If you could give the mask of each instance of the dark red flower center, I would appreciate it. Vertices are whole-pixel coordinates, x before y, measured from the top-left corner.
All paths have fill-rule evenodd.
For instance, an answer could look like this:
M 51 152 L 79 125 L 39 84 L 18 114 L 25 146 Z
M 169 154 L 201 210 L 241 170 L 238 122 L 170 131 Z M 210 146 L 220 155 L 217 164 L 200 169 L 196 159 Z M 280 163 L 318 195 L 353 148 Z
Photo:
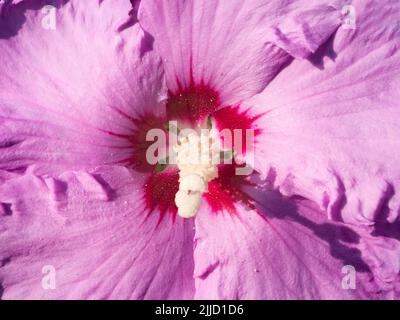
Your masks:
M 134 133 L 128 137 L 133 147 L 133 155 L 122 162 L 140 172 L 148 172 L 149 176 L 144 187 L 144 197 L 149 212 L 159 212 L 162 217 L 169 213 L 175 216 L 177 212 L 177 208 L 175 204 L 175 196 L 179 188 L 179 172 L 176 166 L 170 165 L 160 173 L 155 170 L 156 165 L 149 164 L 146 158 L 146 151 L 152 142 L 146 140 L 146 134 L 148 130 L 155 128 L 163 130 L 168 134 L 166 129 L 168 121 L 175 120 L 179 123 L 183 123 L 187 126 L 195 126 L 211 116 L 218 130 L 229 129 L 232 133 L 237 129 L 241 130 L 241 135 L 243 150 L 243 154 L 249 146 L 246 142 L 246 129 L 254 129 L 254 135 L 259 135 L 259 130 L 253 127 L 257 117 L 251 117 L 246 111 L 242 112 L 238 106 L 221 106 L 219 93 L 204 84 L 199 84 L 181 90 L 177 93 L 170 93 L 166 104 L 167 112 L 167 119 L 162 119 L 148 114 L 136 119 L 132 119 L 136 128 Z M 241 190 L 242 185 L 249 183 L 247 176 L 236 174 L 235 169 L 240 165 L 233 162 L 233 164 L 222 164 L 218 166 L 218 177 L 208 183 L 208 192 L 203 194 L 203 199 L 207 201 L 215 213 L 224 210 L 235 214 L 235 203 L 239 201 L 249 204 L 250 200 Z

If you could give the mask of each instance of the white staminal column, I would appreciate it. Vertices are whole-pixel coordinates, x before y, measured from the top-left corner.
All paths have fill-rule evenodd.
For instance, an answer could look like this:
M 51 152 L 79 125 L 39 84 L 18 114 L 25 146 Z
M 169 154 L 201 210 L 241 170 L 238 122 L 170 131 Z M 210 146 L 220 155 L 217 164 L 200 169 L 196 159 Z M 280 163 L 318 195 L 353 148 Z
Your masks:
M 220 147 L 217 138 L 212 130 L 203 130 L 200 134 L 193 132 L 185 136 L 180 138 L 174 149 L 176 153 L 176 159 L 179 172 L 179 190 L 176 194 L 175 199 L 175 203 L 178 209 L 178 215 L 185 218 L 189 218 L 195 216 L 200 206 L 203 193 L 208 191 L 208 183 L 219 175 L 217 166 L 220 159 Z

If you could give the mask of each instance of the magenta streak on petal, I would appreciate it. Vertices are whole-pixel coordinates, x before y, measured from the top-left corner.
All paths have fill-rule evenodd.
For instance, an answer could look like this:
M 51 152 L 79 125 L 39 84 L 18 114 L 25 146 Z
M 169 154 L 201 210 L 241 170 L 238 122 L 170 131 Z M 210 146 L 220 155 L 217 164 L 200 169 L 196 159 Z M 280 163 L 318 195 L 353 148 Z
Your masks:
M 252 184 L 247 180 L 247 176 L 237 175 L 235 171 L 237 167 L 237 164 L 223 165 L 219 166 L 219 177 L 209 183 L 209 193 L 204 194 L 210 206 L 215 213 L 225 209 L 232 214 L 236 213 L 235 202 L 240 201 L 249 208 L 254 209 L 251 197 L 241 191 L 241 187 Z M 215 112 L 212 115 L 216 122 L 217 128 L 218 130 L 229 129 L 232 133 L 236 129 L 240 129 L 242 132 L 242 151 L 244 154 L 249 147 L 246 143 L 246 129 L 254 129 L 254 139 L 260 134 L 260 129 L 254 127 L 254 123 L 260 116 L 250 116 L 247 111 L 240 111 L 238 107 L 226 107 Z
M 220 165 L 218 169 L 219 177 L 209 182 L 208 187 L 209 192 L 204 194 L 204 196 L 214 213 L 220 212 L 226 210 L 232 214 L 236 214 L 235 202 L 239 201 L 251 208 L 254 208 L 250 196 L 241 191 L 241 187 L 245 185 L 251 185 L 251 182 L 247 180 L 247 176 L 235 174 L 236 165 L 232 164 L 233 165 Z
M 178 181 L 179 177 L 177 169 L 168 169 L 162 172 L 152 174 L 147 180 L 144 187 L 145 193 L 145 199 L 147 208 L 150 213 L 157 208 L 160 213 L 160 219 L 167 213 L 172 213 L 175 218 L 176 216 L 177 208 L 175 204 L 175 195 L 179 189 L 179 185 Z
M 149 146 L 153 144 L 153 141 L 146 141 L 146 136 L 148 131 L 152 129 L 159 129 L 164 131 L 167 137 L 167 132 L 165 131 L 165 127 L 166 119 L 152 115 L 148 114 L 141 117 L 135 120 L 135 129 L 129 139 L 133 146 L 133 153 L 130 159 L 125 160 L 127 165 L 131 165 L 137 170 L 141 172 L 154 172 L 155 166 L 148 163 L 146 156 L 146 151 Z
M 238 150 L 236 151 L 245 153 L 250 146 L 247 146 L 246 139 L 246 129 L 254 129 L 254 139 L 261 133 L 261 129 L 255 128 L 254 124 L 256 120 L 260 118 L 263 115 L 251 116 L 248 114 L 248 110 L 241 111 L 238 105 L 221 109 L 213 113 L 213 117 L 216 121 L 217 129 L 221 131 L 224 129 L 229 129 L 233 133 L 236 128 L 242 131 L 242 150 Z
M 176 93 L 169 92 L 170 96 L 168 100 L 167 107 L 168 118 L 171 119 L 185 120 L 194 123 L 201 121 L 218 109 L 220 102 L 218 93 L 203 83 L 197 84 L 196 85 L 192 83 L 188 88 L 181 89 Z
M 185 87 L 181 83 L 178 76 L 176 76 L 176 82 L 178 88 L 176 92 L 169 90 L 169 98 L 167 104 L 167 114 L 169 119 L 180 119 L 193 124 L 198 123 L 217 110 L 221 106 L 220 94 L 208 84 L 207 84 L 202 80 L 196 83 L 193 76 L 193 60 L 190 56 L 190 85 Z
M 131 167 L 139 172 L 148 173 L 149 175 L 143 188 L 144 197 L 148 213 L 151 214 L 158 211 L 160 215 L 160 221 L 168 213 L 172 214 L 175 220 L 177 209 L 175 203 L 175 194 L 177 193 L 179 186 L 178 180 L 179 178 L 177 169 L 171 167 L 163 172 L 155 173 L 155 165 L 149 164 L 146 158 L 146 151 L 153 141 L 146 141 L 146 135 L 149 130 L 157 128 L 163 130 L 167 134 L 165 129 L 166 119 L 151 114 L 147 114 L 134 118 L 122 112 L 117 110 L 122 115 L 131 121 L 133 130 L 131 134 L 122 135 L 109 131 L 105 133 L 128 140 L 130 142 L 132 150 L 132 155 L 127 158 L 120 161 L 121 164 Z
M 120 148 L 132 150 L 132 154 L 128 157 L 119 161 L 117 164 L 122 164 L 144 173 L 153 173 L 155 165 L 149 164 L 146 158 L 146 151 L 150 145 L 154 143 L 153 141 L 146 141 L 147 132 L 152 129 L 157 129 L 164 130 L 167 136 L 165 129 L 166 119 L 154 115 L 149 113 L 140 116 L 136 118 L 134 118 L 118 110 L 118 112 L 132 122 L 132 131 L 128 134 L 120 134 L 108 130 L 98 129 L 110 135 L 129 141 L 130 145 L 121 147 L 115 146 L 112 148 L 118 149 Z M 115 164 L 114 162 L 109 164 Z

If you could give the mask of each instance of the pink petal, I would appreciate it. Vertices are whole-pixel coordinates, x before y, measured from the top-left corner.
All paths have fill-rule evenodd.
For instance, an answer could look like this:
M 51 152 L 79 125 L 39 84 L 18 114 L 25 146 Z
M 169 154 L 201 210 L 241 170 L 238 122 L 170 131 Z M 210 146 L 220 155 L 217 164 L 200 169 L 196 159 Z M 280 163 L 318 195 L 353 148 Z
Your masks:
M 295 61 L 275 78 L 266 90 L 247 104 L 255 107 L 253 113 L 265 113 L 257 125 L 264 128 L 263 135 L 258 137 L 256 167 L 275 180 L 281 191 L 288 195 L 301 195 L 316 201 L 329 212 L 331 218 L 353 223 L 370 224 L 379 220 L 392 222 L 399 218 L 400 206 L 400 128 L 398 121 L 400 114 L 400 79 L 399 75 L 400 61 L 400 30 L 395 28 L 400 12 L 400 4 L 392 1 L 385 1 L 378 4 L 372 1 L 355 1 L 356 21 L 356 30 L 340 28 L 335 36 L 308 61 Z
M 6 181 L 10 179 L 19 176 L 17 175 L 19 174 L 15 173 L 8 171 L 4 170 L 0 170 L 0 185 Z
M 180 219 L 174 220 L 171 214 L 160 219 L 160 213 L 156 211 L 149 212 L 144 209 L 146 205 L 143 193 L 144 176 L 122 167 L 102 167 L 90 173 L 82 171 L 76 172 L 67 172 L 57 178 L 43 178 L 29 174 L 8 181 L 0 186 L 0 206 L 8 209 L 0 213 L 0 280 L 4 299 L 139 299 L 192 298 L 194 293 L 193 272 L 193 221 Z M 42 280 L 46 275 L 42 273 L 44 266 L 53 266 L 56 273 L 55 289 L 43 289 Z
M 291 56 L 285 50 L 290 52 L 292 47 L 299 47 L 302 53 L 315 51 L 321 43 L 331 35 L 340 23 L 340 1 L 296 1 L 268 1 L 264 0 L 248 1 L 235 0 L 231 1 L 188 1 L 178 0 L 168 1 L 159 0 L 155 1 L 141 1 L 139 12 L 139 23 L 155 38 L 155 48 L 163 59 L 165 68 L 168 88 L 173 96 L 189 90 L 195 91 L 198 86 L 207 87 L 218 93 L 220 101 L 223 106 L 234 104 L 262 90 L 268 82 L 272 80 L 282 67 L 291 60 Z
M 291 1 L 282 5 L 281 11 L 268 32 L 270 37 L 276 45 L 288 52 L 294 57 L 299 58 L 304 58 L 315 52 L 332 34 L 342 22 L 343 17 L 342 8 L 349 2 L 340 0 L 334 1 Z M 279 15 L 283 15 L 283 20 Z
M 66 169 L 82 169 L 101 164 L 117 163 L 131 156 L 133 148 L 126 137 L 133 136 L 136 126 L 132 123 L 133 119 L 157 113 L 159 94 L 164 92 L 162 83 L 163 73 L 159 59 L 149 51 L 149 40 L 134 21 L 135 17 L 129 15 L 132 6 L 128 0 L 109 1 L 91 1 L 54 1 L 54 7 L 46 7 L 47 1 L 27 1 L 6 6 L 0 16 L 0 110 L 0 169 L 19 169 L 35 164 L 37 173 L 59 172 Z M 52 15 L 55 11 L 55 30 L 43 28 Z
M 236 206 L 236 214 L 225 212 L 213 215 L 207 206 L 203 207 L 196 220 L 195 261 L 196 298 L 201 299 L 371 299 L 400 297 L 398 274 L 400 269 L 398 258 L 400 250 L 400 242 L 393 239 L 372 237 L 367 229 L 349 227 L 339 223 L 328 222 L 311 201 L 294 201 L 284 198 L 274 191 L 262 191 L 259 196 L 262 203 L 257 206 L 262 214 L 238 204 Z M 355 288 L 346 276 L 352 266 L 355 271 Z M 252 190 L 253 196 L 260 191 Z

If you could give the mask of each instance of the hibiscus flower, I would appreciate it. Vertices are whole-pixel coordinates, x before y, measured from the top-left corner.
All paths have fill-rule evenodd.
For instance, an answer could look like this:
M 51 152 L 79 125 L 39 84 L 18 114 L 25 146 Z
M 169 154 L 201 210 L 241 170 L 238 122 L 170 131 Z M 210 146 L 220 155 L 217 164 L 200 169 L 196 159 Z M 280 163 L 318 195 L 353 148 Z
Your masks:
M 400 94 L 400 31 L 397 24 L 400 8 L 397 0 L 367 0 L 289 0 L 213 1 L 207 0 L 77 1 L 5 0 L 0 6 L 0 294 L 4 299 L 378 299 L 399 298 L 400 261 L 399 196 L 400 127 L 398 123 Z M 150 163 L 146 155 L 153 142 L 145 138 L 150 130 L 158 129 L 168 134 L 168 121 L 177 121 L 179 128 L 210 125 L 217 129 L 241 130 L 254 132 L 254 140 L 239 151 L 242 160 L 210 167 L 217 175 L 197 174 L 199 185 L 204 188 L 188 212 L 176 195 L 183 190 L 183 170 L 179 165 Z M 250 175 L 236 174 L 244 162 L 252 167 Z M 355 29 L 341 26 L 351 11 Z

